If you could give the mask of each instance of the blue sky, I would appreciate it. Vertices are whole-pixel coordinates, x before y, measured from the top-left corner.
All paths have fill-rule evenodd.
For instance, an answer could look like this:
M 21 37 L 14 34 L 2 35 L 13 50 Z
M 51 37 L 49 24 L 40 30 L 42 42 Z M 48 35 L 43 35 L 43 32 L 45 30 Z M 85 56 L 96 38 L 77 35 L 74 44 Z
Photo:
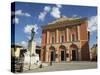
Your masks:
M 69 17 L 71 18 L 75 18 L 88 17 L 88 29 L 91 33 L 90 34 L 90 47 L 95 43 L 96 43 L 97 27 L 97 9 L 96 7 L 82 6 L 67 5 L 53 4 L 44 4 L 34 3 L 30 3 L 16 2 L 15 5 L 15 11 L 12 11 L 12 16 L 15 15 L 15 18 L 12 18 L 12 23 L 15 24 L 15 41 L 16 43 L 24 45 L 24 46 L 28 44 L 27 43 L 30 37 L 30 31 L 33 26 L 35 29 L 36 34 L 35 35 L 35 39 L 37 43 L 37 45 L 40 45 L 41 41 L 41 26 L 46 25 L 50 22 L 51 22 L 60 17 L 61 16 Z

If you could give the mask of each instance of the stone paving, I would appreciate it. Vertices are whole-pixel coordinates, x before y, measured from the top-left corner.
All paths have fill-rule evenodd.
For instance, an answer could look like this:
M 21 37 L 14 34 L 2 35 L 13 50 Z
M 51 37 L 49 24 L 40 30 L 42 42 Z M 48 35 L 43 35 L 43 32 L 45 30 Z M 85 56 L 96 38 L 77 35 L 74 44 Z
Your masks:
M 88 69 L 96 69 L 97 67 L 97 62 L 93 62 L 81 61 L 78 61 L 74 62 L 68 62 L 56 63 L 52 63 L 52 66 L 50 66 L 50 65 L 42 68 L 38 68 L 33 70 L 28 70 L 24 71 L 24 73 L 28 73 L 39 72 L 44 72 L 57 71 L 62 71 L 67 70 L 65 71 L 70 70 L 75 70 Z

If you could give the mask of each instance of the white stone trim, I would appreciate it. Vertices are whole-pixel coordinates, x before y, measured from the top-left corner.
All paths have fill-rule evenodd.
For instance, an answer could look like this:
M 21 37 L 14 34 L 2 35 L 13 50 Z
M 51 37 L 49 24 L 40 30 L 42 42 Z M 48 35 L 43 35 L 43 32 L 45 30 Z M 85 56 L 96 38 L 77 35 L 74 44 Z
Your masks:
M 78 32 L 78 40 L 80 40 L 80 26 L 77 26 Z
M 49 31 L 47 31 L 47 44 L 49 44 Z
M 49 56 L 48 51 L 46 51 L 46 57 L 45 55 L 46 59 L 46 62 L 50 61 L 48 59 L 48 54 Z
M 69 32 L 67 31 L 69 31 L 67 27 L 66 29 L 67 33 L 67 41 L 69 41 Z
M 58 36 L 59 38 L 58 33 L 59 32 L 57 28 L 56 33 L 56 43 L 58 43 Z

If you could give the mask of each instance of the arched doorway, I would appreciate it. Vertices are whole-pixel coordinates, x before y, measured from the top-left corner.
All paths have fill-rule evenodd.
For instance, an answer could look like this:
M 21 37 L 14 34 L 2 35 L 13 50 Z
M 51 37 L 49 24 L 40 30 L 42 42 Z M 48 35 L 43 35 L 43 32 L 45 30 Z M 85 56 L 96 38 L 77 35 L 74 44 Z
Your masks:
M 55 55 L 56 55 L 55 49 L 52 45 L 49 49 L 50 49 L 50 61 L 56 62 L 55 61 L 55 57 L 56 59 Z
M 70 46 L 71 54 L 71 60 L 73 61 L 77 61 L 78 59 L 78 49 L 76 45 L 75 44 L 71 44 Z
M 55 61 L 55 51 L 51 51 L 51 59 L 49 60 L 54 61 Z
M 61 61 L 66 61 L 66 47 L 62 45 L 60 47 L 60 57 Z
M 77 57 L 76 50 L 72 50 L 72 61 L 76 61 L 77 59 Z

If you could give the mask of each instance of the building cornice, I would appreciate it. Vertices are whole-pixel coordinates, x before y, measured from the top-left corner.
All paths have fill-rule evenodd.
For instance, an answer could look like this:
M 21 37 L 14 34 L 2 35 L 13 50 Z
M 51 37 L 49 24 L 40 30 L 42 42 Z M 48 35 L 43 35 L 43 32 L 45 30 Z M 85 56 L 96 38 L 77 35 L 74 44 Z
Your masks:
M 57 28 L 62 27 L 72 26 L 79 25 L 83 23 L 88 19 L 86 18 L 82 18 L 80 19 L 67 19 L 60 21 L 59 19 L 56 23 L 56 21 L 52 23 L 47 24 L 49 25 L 42 26 L 42 29 L 45 30 Z

